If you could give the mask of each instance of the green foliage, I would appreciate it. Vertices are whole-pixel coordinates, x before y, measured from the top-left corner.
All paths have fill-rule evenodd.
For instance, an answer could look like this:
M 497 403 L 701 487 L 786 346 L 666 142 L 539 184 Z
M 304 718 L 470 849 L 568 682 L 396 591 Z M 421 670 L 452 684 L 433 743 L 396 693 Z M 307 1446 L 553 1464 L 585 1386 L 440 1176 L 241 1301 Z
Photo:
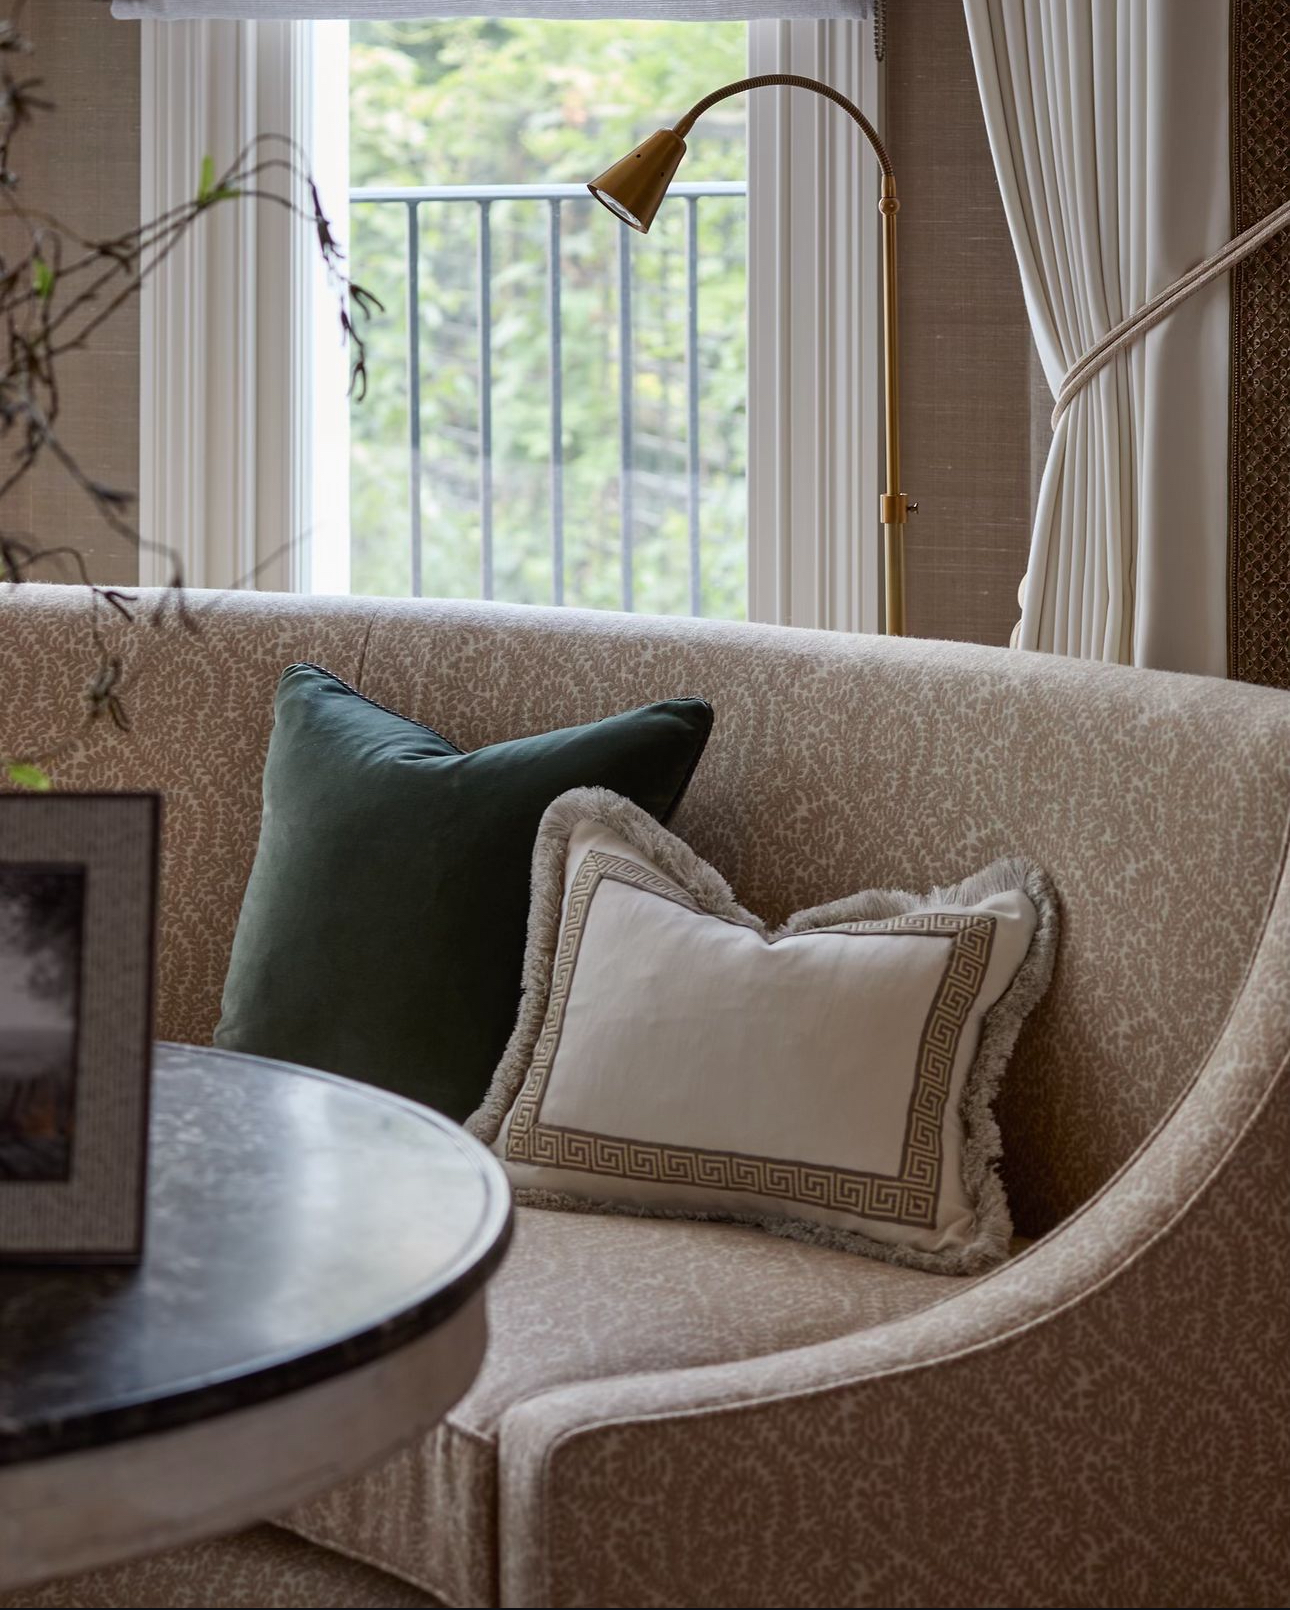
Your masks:
M 32 278 L 33 289 L 40 300 L 47 302 L 52 298 L 55 289 L 56 277 L 53 267 L 44 258 L 38 257 L 33 260 Z
M 5 764 L 5 772 L 11 782 L 18 787 L 35 792 L 45 792 L 51 789 L 51 780 L 41 767 L 31 763 L 14 761 Z
M 202 158 L 197 196 L 198 205 L 204 205 L 208 203 L 215 190 L 215 166 L 213 157 L 208 154 Z
M 584 181 L 713 88 L 746 71 L 743 24 L 462 19 L 438 22 L 353 24 L 351 31 L 351 178 L 355 186 Z M 524 602 L 553 601 L 550 504 L 551 424 L 546 203 L 521 201 L 491 204 L 494 540 L 497 597 Z M 588 197 L 560 204 L 566 604 L 618 608 L 620 595 L 619 384 L 617 258 L 621 227 Z M 426 203 L 420 209 L 423 590 L 442 595 L 479 595 L 478 206 Z M 633 574 L 636 609 L 688 613 L 685 201 L 670 198 L 648 238 L 630 236 L 635 357 Z M 369 396 L 351 415 L 353 584 L 356 591 L 401 595 L 409 590 L 406 216 L 403 207 L 368 203 L 351 209 L 352 271 L 386 306 L 370 327 Z M 739 617 L 746 608 L 745 412 L 746 392 L 744 200 L 732 197 L 698 202 L 702 613 Z M 743 102 L 731 101 L 707 116 L 679 176 L 687 180 L 741 178 L 745 172 Z
M 207 155 L 202 158 L 196 204 L 200 208 L 205 208 L 222 201 L 236 198 L 241 192 L 234 186 L 216 184 L 216 171 L 213 156 Z

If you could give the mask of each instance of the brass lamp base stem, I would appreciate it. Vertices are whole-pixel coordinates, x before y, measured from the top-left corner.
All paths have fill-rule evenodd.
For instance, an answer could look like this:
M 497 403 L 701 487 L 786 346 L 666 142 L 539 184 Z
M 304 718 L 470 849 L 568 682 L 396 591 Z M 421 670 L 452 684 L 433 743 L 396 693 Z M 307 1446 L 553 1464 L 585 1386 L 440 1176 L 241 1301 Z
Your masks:
M 884 533 L 885 606 L 883 628 L 887 635 L 904 636 L 906 628 L 904 573 L 904 525 L 913 506 L 901 489 L 896 220 L 900 205 L 893 175 L 884 172 L 879 206 L 882 222 L 883 269 L 884 409 L 887 491 L 880 498 L 880 520 Z
M 885 630 L 886 635 L 904 636 L 906 632 L 904 573 L 904 524 L 884 524 Z

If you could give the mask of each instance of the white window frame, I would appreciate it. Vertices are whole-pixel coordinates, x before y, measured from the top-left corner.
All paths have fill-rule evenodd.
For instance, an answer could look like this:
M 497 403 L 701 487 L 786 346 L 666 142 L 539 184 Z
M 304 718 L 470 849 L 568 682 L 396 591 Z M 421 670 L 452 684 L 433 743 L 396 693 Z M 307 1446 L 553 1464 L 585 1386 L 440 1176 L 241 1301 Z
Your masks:
M 219 208 L 154 277 L 142 306 L 141 582 L 170 580 L 166 550 L 175 550 L 189 585 L 348 591 L 348 424 L 334 306 L 305 230 L 291 229 L 276 208 Z M 878 168 L 858 129 L 822 97 L 780 89 L 749 97 L 749 614 L 751 619 L 806 627 L 875 632 L 880 620 L 878 492 L 881 456 Z M 203 155 L 233 153 L 260 132 L 287 132 L 310 152 L 329 216 L 343 239 L 347 217 L 347 153 L 342 120 L 325 114 L 346 99 L 344 24 L 207 22 L 143 23 L 143 215 L 147 218 L 192 194 Z M 884 82 L 868 23 L 833 20 L 749 23 L 749 73 L 792 72 L 824 79 L 858 102 L 882 130 Z
M 178 568 L 188 586 L 348 592 L 348 417 L 345 402 L 346 357 L 340 342 L 337 306 L 309 232 L 273 206 L 236 204 L 214 208 L 149 279 L 141 302 L 140 582 L 163 586 Z M 345 25 L 221 21 L 143 22 L 142 33 L 141 217 L 150 218 L 193 197 L 206 154 L 222 165 L 262 133 L 285 134 L 322 160 L 324 207 L 342 241 L 348 214 L 347 140 L 325 110 L 347 100 Z
M 879 167 L 867 143 L 850 119 L 822 97 L 793 88 L 749 96 L 749 350 L 748 403 L 749 612 L 752 619 L 796 626 L 877 632 L 881 619 L 878 504 L 882 441 Z M 753 21 L 749 26 L 749 74 L 789 72 L 826 81 L 856 102 L 883 130 L 885 73 L 875 58 L 871 23 L 831 18 L 818 21 Z

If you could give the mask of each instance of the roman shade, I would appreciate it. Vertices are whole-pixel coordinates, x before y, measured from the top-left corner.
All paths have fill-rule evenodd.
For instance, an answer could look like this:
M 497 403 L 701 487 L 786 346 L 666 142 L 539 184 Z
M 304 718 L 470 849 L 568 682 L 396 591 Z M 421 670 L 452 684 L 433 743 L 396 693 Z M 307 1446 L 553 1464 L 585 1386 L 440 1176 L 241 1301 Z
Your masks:
M 125 19 L 152 19 L 375 20 L 487 15 L 591 20 L 614 17 L 644 20 L 803 19 L 830 17 L 865 18 L 872 13 L 873 0 L 113 0 L 112 15 Z

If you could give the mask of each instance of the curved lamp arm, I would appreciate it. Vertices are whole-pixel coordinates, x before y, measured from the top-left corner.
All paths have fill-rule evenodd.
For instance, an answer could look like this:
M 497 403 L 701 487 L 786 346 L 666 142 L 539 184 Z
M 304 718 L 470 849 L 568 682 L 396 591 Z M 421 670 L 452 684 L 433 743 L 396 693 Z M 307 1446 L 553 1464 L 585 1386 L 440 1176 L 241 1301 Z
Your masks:
M 891 635 L 905 635 L 905 612 L 903 531 L 909 513 L 916 509 L 900 488 L 900 455 L 896 249 L 896 215 L 899 209 L 893 166 L 881 137 L 856 105 L 832 87 L 812 78 L 790 74 L 770 74 L 746 78 L 719 88 L 697 102 L 672 128 L 658 131 L 587 186 L 592 194 L 624 223 L 641 232 L 647 232 L 684 155 L 686 136 L 703 113 L 719 102 L 749 90 L 772 87 L 808 88 L 834 103 L 858 125 L 877 157 L 882 173 L 880 202 L 883 236 L 883 285 L 886 491 L 880 496 L 880 519 L 884 532 L 885 588 L 885 630 Z
M 700 116 L 719 102 L 750 90 L 766 87 L 793 87 L 811 90 L 837 105 L 859 125 L 873 149 L 885 178 L 891 180 L 894 194 L 894 170 L 884 144 L 874 127 L 855 104 L 831 86 L 808 77 L 791 74 L 769 74 L 745 78 L 722 87 L 701 98 L 674 126 L 673 132 L 684 139 Z

